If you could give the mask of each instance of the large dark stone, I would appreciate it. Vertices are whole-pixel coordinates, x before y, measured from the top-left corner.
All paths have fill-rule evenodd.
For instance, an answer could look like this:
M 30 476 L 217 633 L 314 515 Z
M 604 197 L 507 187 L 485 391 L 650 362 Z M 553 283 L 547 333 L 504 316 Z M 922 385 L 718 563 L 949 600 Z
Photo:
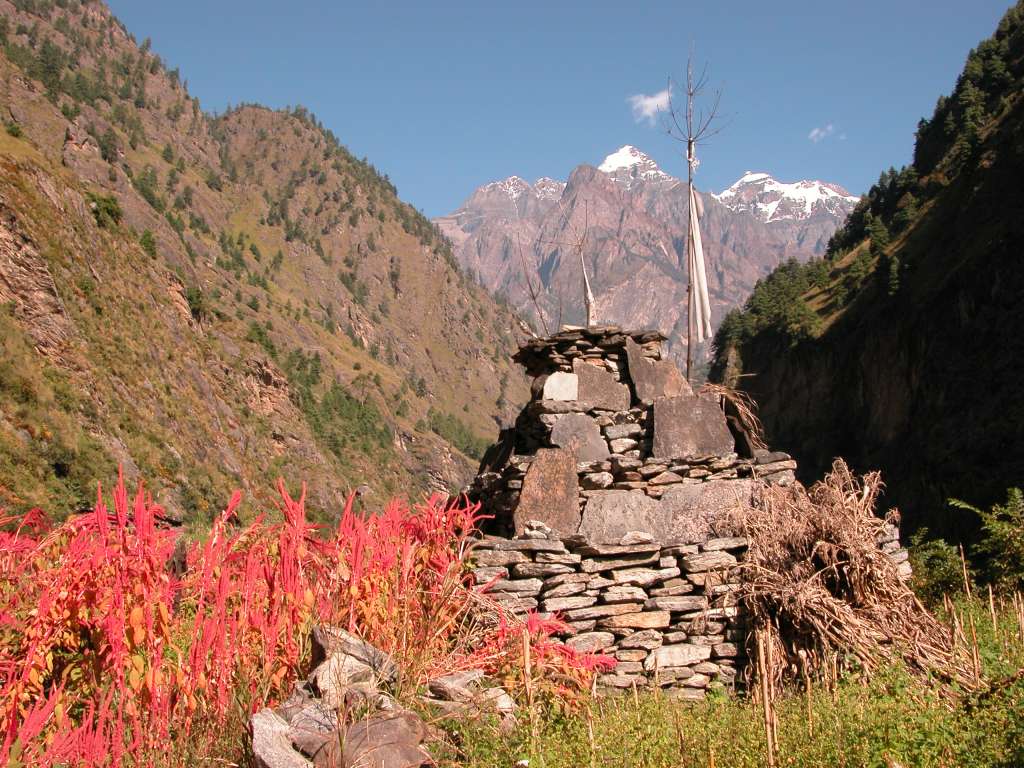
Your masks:
M 560 417 L 552 428 L 551 435 L 551 443 L 556 446 L 570 449 L 575 448 L 578 462 L 589 462 L 602 461 L 609 456 L 608 446 L 601 434 L 600 428 L 591 416 L 580 413 L 570 413 Z
M 632 531 L 641 531 L 653 534 L 657 538 L 666 525 L 659 502 L 640 492 L 633 492 L 622 490 L 611 490 L 593 493 L 587 501 L 579 527 L 579 532 L 591 544 L 618 544 L 624 535 Z
M 628 386 L 617 381 L 613 374 L 601 367 L 589 364 L 578 358 L 574 362 L 574 371 L 578 379 L 578 399 L 592 404 L 594 408 L 612 411 L 627 411 L 630 406 L 630 394 Z
M 539 449 L 524 478 L 519 502 L 513 517 L 516 535 L 521 534 L 528 520 L 540 520 L 560 534 L 569 535 L 575 533 L 580 523 L 578 500 L 577 459 L 572 450 L 565 448 Z
M 661 511 L 667 526 L 663 540 L 675 542 L 702 542 L 713 537 L 733 534 L 726 524 L 726 519 L 734 509 L 750 506 L 754 485 L 751 479 L 736 480 L 716 480 L 693 485 L 673 485 L 665 492 L 660 501 Z
M 647 403 L 652 403 L 658 398 L 692 394 L 692 389 L 683 375 L 674 364 L 668 361 L 655 361 L 644 356 L 641 347 L 628 337 L 626 343 L 627 360 L 636 400 Z
M 659 458 L 688 458 L 702 456 L 719 456 L 734 452 L 735 442 L 727 424 L 725 414 L 713 399 L 690 395 L 656 399 L 653 409 L 653 421 L 654 427 L 652 455 Z

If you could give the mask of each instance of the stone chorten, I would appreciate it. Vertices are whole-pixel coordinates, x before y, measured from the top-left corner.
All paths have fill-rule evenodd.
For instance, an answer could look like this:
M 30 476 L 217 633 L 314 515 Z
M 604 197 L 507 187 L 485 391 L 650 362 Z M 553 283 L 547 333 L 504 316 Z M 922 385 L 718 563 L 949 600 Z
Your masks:
M 541 521 L 562 537 L 577 535 L 595 544 L 616 544 L 629 532 L 644 531 L 662 542 L 697 543 L 717 535 L 716 521 L 738 503 L 749 500 L 755 477 L 782 484 L 793 482 L 796 463 L 786 454 L 754 449 L 738 419 L 728 415 L 716 396 L 695 394 L 677 367 L 661 355 L 665 336 L 656 331 L 627 332 L 615 326 L 583 328 L 569 327 L 550 337 L 530 340 L 513 356 L 533 378 L 532 397 L 513 425 L 486 454 L 472 491 L 494 518 L 495 531 L 509 535 L 522 535 L 528 521 Z
M 605 691 L 658 686 L 676 698 L 701 699 L 709 689 L 734 688 L 746 662 L 747 616 L 739 597 L 739 570 L 749 542 L 742 536 L 731 536 L 725 521 L 733 509 L 750 501 L 761 479 L 784 485 L 794 482 L 796 463 L 786 454 L 754 449 L 739 421 L 717 397 L 693 393 L 677 367 L 662 358 L 663 335 L 655 331 L 627 332 L 610 326 L 594 328 L 566 328 L 552 337 L 528 341 L 514 357 L 533 378 L 532 399 L 486 455 L 471 492 L 494 517 L 494 535 L 483 536 L 472 550 L 474 580 L 511 611 L 558 615 L 566 629 L 558 635 L 569 647 L 611 655 L 617 664 L 597 681 Z M 895 527 L 888 525 L 878 544 L 909 576 L 909 567 Z

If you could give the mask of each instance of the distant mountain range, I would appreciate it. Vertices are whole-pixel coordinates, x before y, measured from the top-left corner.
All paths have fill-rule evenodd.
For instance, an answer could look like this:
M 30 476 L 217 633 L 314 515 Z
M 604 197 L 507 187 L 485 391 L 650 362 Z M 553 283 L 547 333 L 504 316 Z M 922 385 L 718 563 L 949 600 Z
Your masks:
M 545 177 L 532 184 L 516 176 L 481 186 L 454 213 L 434 220 L 455 245 L 457 259 L 486 288 L 506 297 L 517 310 L 548 326 L 583 320 L 580 265 L 573 246 L 580 242 L 597 301 L 599 320 L 639 327 L 655 327 L 669 334 L 669 351 L 676 356 L 685 355 L 685 309 L 686 279 L 679 266 L 685 247 L 687 212 L 685 183 L 662 170 L 652 158 L 628 144 L 608 155 L 599 166 L 581 165 L 563 182 Z M 701 194 L 705 212 L 702 222 L 714 322 L 747 298 L 757 280 L 790 257 L 802 261 L 823 254 L 830 237 L 859 200 L 837 185 L 820 181 L 779 182 L 766 173 L 747 173 L 721 194 Z M 529 281 L 537 291 L 536 302 L 531 296 Z

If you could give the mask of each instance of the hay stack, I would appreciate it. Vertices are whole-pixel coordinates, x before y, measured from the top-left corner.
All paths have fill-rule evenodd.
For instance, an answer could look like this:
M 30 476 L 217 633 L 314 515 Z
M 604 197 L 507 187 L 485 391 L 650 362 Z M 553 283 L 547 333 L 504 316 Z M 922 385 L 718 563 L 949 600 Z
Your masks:
M 801 487 L 765 487 L 753 506 L 734 521 L 750 540 L 748 556 L 742 566 L 742 595 L 752 617 L 751 658 L 766 658 L 765 672 L 773 685 L 785 678 L 832 677 L 844 669 L 858 669 L 868 675 L 886 664 L 902 659 L 913 674 L 972 689 L 978 684 L 968 652 L 958 646 L 949 628 L 929 613 L 898 574 L 894 564 L 875 543 L 887 519 L 875 515 L 875 503 L 882 486 L 879 473 L 870 473 L 858 480 L 842 460 L 835 461 L 831 473 L 808 490 Z M 887 518 L 894 523 L 899 515 L 894 509 Z M 767 643 L 767 647 L 756 649 L 757 643 Z

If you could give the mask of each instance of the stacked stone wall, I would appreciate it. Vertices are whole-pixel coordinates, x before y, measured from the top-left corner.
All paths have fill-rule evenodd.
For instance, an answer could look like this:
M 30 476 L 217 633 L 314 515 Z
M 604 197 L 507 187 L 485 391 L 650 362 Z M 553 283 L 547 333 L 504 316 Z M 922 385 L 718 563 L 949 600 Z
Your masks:
M 534 378 L 531 400 L 488 453 L 470 491 L 493 521 L 491 534 L 480 541 L 475 551 L 475 580 L 514 612 L 536 611 L 562 619 L 568 628 L 561 638 L 571 647 L 613 656 L 617 667 L 598 681 L 608 689 L 661 686 L 684 698 L 702 698 L 708 689 L 735 687 L 745 664 L 746 620 L 739 598 L 738 567 L 747 548 L 746 540 L 732 535 L 737 528 L 733 512 L 751 505 L 763 483 L 786 485 L 796 482 L 796 462 L 787 454 L 759 448 L 727 401 L 693 391 L 676 366 L 661 357 L 662 334 L 654 331 L 624 332 L 616 327 L 564 330 L 552 337 L 530 341 L 514 356 Z M 878 543 L 907 578 L 911 570 L 895 527 L 887 525 Z
M 559 539 L 539 525 L 530 527 L 522 538 L 488 537 L 480 541 L 474 553 L 476 583 L 490 584 L 489 592 L 513 612 L 537 611 L 545 615 L 557 615 L 569 628 L 561 637 L 569 647 L 582 651 L 606 654 L 616 659 L 615 669 L 597 679 L 601 687 L 615 689 L 655 686 L 674 689 L 674 695 L 693 699 L 702 698 L 709 687 L 733 688 L 745 662 L 746 617 L 736 595 L 735 569 L 747 546 L 745 538 L 713 538 L 701 544 L 663 545 L 649 540 L 617 545 L 594 545 L 577 538 Z

